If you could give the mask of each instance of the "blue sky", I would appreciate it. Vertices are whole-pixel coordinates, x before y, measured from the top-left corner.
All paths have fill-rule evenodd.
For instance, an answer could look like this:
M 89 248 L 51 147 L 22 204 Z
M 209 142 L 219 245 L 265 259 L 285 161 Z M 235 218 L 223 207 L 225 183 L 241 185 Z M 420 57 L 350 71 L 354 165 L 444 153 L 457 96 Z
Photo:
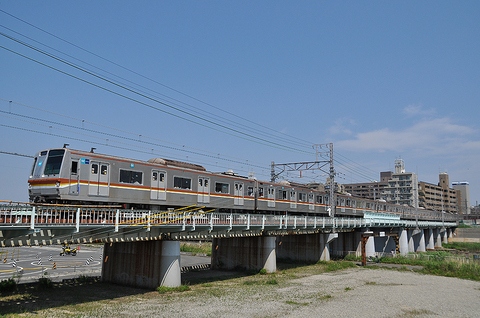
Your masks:
M 95 147 L 97 152 L 144 160 L 154 157 L 162 157 L 198 163 L 213 171 L 233 170 L 245 175 L 253 171 L 258 179 L 269 180 L 269 163 L 315 161 L 313 144 L 334 143 L 338 182 L 345 183 L 378 180 L 380 171 L 392 170 L 395 158 L 404 158 L 406 170 L 417 173 L 421 181 L 437 183 L 439 172 L 448 172 L 451 181 L 470 181 L 471 204 L 480 199 L 480 136 L 479 132 L 480 68 L 480 1 L 368 1 L 325 2 L 321 1 L 94 1 L 70 2 L 48 1 L 1 1 L 0 9 L 0 151 L 31 155 L 40 150 L 70 144 L 70 148 L 86 150 Z M 0 153 L 0 200 L 27 201 L 27 181 L 33 160 Z M 317 172 L 299 177 L 291 172 L 284 177 L 290 180 L 325 182 L 325 173 Z

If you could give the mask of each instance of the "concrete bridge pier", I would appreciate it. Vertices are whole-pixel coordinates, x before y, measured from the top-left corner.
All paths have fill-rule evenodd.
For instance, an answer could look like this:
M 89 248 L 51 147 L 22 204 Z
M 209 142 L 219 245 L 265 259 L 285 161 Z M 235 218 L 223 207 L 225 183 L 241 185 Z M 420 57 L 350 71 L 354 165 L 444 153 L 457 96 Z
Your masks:
M 319 235 L 320 247 L 320 261 L 330 261 L 330 250 L 329 246 L 332 241 L 336 239 L 336 235 L 338 235 L 338 233 L 330 233 L 328 234 L 317 234 Z
M 453 239 L 454 237 L 454 229 L 450 228 L 447 229 L 448 233 L 448 236 L 447 241 L 448 239 L 449 238 Z
M 435 243 L 435 247 L 442 247 L 442 234 L 441 229 L 437 229 L 439 228 L 435 229 L 436 236 Z
M 365 255 L 367 258 L 370 257 L 374 257 L 376 256 L 375 249 L 375 239 L 373 236 L 369 236 L 367 240 L 365 246 Z M 370 233 L 372 232 L 367 229 L 364 233 L 365 234 L 369 232 Z
M 181 285 L 180 253 L 180 245 L 179 241 L 174 241 L 160 240 L 158 241 L 122 242 L 104 244 L 104 253 L 102 267 L 102 281 L 143 288 L 149 288 L 153 289 L 160 286 L 173 287 L 177 287 Z
M 414 230 L 407 230 L 408 244 L 408 252 L 410 253 L 414 253 L 415 251 L 415 243 L 414 234 Z
M 417 231 L 418 230 L 413 230 L 413 233 L 415 234 L 412 235 L 414 243 L 414 251 L 417 252 L 426 252 L 425 239 L 424 229 L 420 229 Z
M 289 259 L 297 261 L 311 262 L 326 261 L 330 261 L 330 247 L 335 239 L 336 240 L 340 233 L 317 233 L 313 234 L 290 235 L 282 236 L 277 236 L 276 251 L 277 257 L 283 259 Z
M 435 249 L 434 236 L 433 229 L 425 229 L 426 239 L 426 245 L 427 243 L 426 249 L 430 250 L 434 250 Z
M 418 235 L 418 240 L 419 238 L 417 249 L 416 251 L 419 252 L 426 252 L 425 235 L 425 230 L 421 229 L 419 234 Z
M 447 244 L 448 242 L 448 236 L 447 229 L 444 229 L 443 236 L 443 243 Z
M 409 244 L 408 231 L 404 228 L 399 228 L 399 254 L 403 256 L 407 255 L 409 252 Z
M 212 269 L 232 269 L 239 268 L 259 270 L 264 269 L 269 273 L 276 271 L 276 236 L 255 236 L 252 237 L 218 238 L 214 238 L 212 242 Z

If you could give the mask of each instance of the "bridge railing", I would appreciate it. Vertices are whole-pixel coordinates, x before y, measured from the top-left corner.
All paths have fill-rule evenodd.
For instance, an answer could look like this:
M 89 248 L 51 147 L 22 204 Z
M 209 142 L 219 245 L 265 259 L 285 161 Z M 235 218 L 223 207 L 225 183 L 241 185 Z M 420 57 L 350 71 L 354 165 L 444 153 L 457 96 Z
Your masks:
M 163 211 L 137 210 L 125 210 L 106 208 L 88 207 L 32 206 L 12 204 L 8 205 L 0 205 L 0 226 L 8 225 L 13 227 L 28 226 L 32 229 L 36 226 L 46 225 L 53 226 L 96 226 L 113 226 L 117 227 L 136 226 L 149 227 L 156 226 L 168 227 L 173 226 L 207 226 L 211 228 L 215 226 L 244 228 L 249 230 L 251 227 L 258 228 L 280 229 L 339 228 L 380 227 L 431 227 L 456 226 L 455 222 L 429 221 L 422 221 L 374 218 L 365 219 L 361 218 L 335 218 L 319 216 L 273 215 L 218 213 L 206 213 L 202 210 L 182 211 L 175 210 Z

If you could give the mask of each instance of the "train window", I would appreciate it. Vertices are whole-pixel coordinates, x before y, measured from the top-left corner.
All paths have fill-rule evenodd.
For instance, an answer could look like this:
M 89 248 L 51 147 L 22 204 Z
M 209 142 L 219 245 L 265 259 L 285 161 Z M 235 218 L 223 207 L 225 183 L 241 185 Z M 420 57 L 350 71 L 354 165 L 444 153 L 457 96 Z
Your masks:
M 260 197 L 264 197 L 264 189 L 263 187 L 259 187 L 258 190 L 258 196 Z
M 208 182 L 209 184 L 208 179 L 205 179 L 204 182 L 204 186 L 207 187 L 208 187 Z
M 216 182 L 215 185 L 215 192 L 218 193 L 222 193 L 229 194 L 229 184 L 225 183 Z
M 305 200 L 305 194 L 300 192 L 298 194 L 298 201 L 300 202 L 304 202 Z
M 203 179 L 200 178 L 198 181 L 199 181 L 199 186 L 202 187 L 203 187 Z
M 107 165 L 101 165 L 101 174 L 103 175 L 107 175 Z
M 325 204 L 327 204 L 328 206 L 329 202 L 329 197 L 327 196 L 325 196 Z
M 252 187 L 248 187 L 247 190 L 247 195 L 253 197 L 254 195 L 254 188 Z
M 165 173 L 160 173 L 159 178 L 160 176 L 160 180 L 158 181 L 163 182 L 165 177 Z M 205 181 L 205 186 L 207 183 L 207 181 Z
M 158 176 L 157 172 L 153 172 L 152 175 L 152 181 L 157 181 Z
M 98 174 L 98 164 L 92 164 L 91 171 L 92 174 Z
M 191 189 L 191 179 L 187 178 L 179 177 L 174 177 L 174 188 L 187 189 Z
M 37 158 L 36 156 L 34 159 L 34 163 L 31 171 L 31 175 L 33 176 L 35 167 L 36 166 Z
M 47 151 L 42 151 L 40 156 L 46 156 L 47 155 Z
M 346 206 L 349 207 L 350 207 L 350 201 L 348 198 L 346 201 Z
M 78 161 L 72 161 L 71 164 L 71 174 L 77 174 L 78 168 Z
M 52 175 L 59 174 L 65 150 L 61 149 L 63 150 L 50 150 L 46 164 L 44 174 L 47 175 Z
M 322 204 L 323 202 L 323 196 L 319 195 L 317 195 L 316 198 L 316 203 L 318 204 Z
M 143 173 L 141 172 L 136 171 L 124 170 L 120 169 L 120 179 L 119 181 L 123 183 L 138 184 L 142 184 L 142 177 Z

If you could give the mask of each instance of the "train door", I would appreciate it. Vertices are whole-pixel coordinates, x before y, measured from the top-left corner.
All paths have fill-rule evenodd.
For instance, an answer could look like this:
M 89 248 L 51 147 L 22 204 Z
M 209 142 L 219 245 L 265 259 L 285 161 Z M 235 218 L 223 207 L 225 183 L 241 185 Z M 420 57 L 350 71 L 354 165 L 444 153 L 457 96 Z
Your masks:
M 199 177 L 198 180 L 197 203 L 210 203 L 210 178 L 202 177 Z
M 244 184 L 243 182 L 235 182 L 234 185 L 234 205 L 244 205 L 244 192 L 243 188 Z
M 268 207 L 275 207 L 275 189 L 272 187 L 268 187 L 267 195 L 268 201 Z
M 160 171 L 152 170 L 151 185 L 151 199 L 154 200 L 166 200 L 166 172 L 162 171 Z
M 290 203 L 290 208 L 295 209 L 297 208 L 297 200 L 296 191 L 292 190 L 291 189 L 290 198 L 291 202 Z
M 89 189 L 88 194 L 94 196 L 109 196 L 109 165 L 105 163 L 91 162 L 90 168 Z
M 100 163 L 99 184 L 98 196 L 108 196 L 109 194 L 109 164 L 105 163 Z
M 314 199 L 314 195 L 313 193 L 309 193 L 308 196 L 309 209 L 310 211 L 314 211 L 315 210 Z
M 69 188 L 69 194 L 72 195 L 78 195 L 79 191 L 79 160 L 77 159 L 73 159 L 72 158 L 70 167 Z

